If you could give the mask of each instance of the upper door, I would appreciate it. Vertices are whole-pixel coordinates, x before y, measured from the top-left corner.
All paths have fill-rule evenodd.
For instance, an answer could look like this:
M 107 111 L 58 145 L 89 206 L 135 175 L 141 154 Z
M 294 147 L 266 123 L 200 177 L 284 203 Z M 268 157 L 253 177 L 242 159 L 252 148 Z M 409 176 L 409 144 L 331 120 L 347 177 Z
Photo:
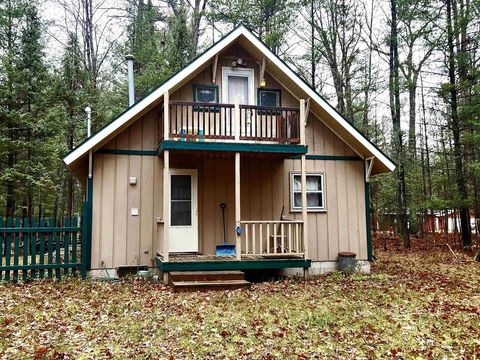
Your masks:
M 170 182 L 171 186 L 170 199 L 170 252 L 198 252 L 198 214 L 197 191 L 197 170 L 191 169 L 171 169 L 170 174 Z
M 254 69 L 236 68 L 230 68 L 224 67 L 222 70 L 222 103 L 234 104 L 237 98 L 238 98 L 240 104 L 254 104 Z

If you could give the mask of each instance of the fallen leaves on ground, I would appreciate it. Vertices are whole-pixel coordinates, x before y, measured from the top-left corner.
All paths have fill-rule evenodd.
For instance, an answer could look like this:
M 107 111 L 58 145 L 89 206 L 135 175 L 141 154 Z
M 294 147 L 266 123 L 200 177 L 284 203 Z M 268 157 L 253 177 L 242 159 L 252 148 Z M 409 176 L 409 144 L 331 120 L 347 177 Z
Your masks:
M 455 257 L 446 250 L 409 252 L 379 252 L 371 274 L 356 274 L 348 277 L 338 273 L 317 277 L 308 282 L 293 279 L 252 285 L 251 290 L 175 293 L 155 280 L 131 279 L 117 282 L 81 281 L 73 279 L 16 284 L 0 283 L 0 354 L 3 358 L 66 359 L 155 358 L 174 359 L 210 359 L 214 358 L 237 359 L 382 358 L 472 358 L 480 356 L 480 264 L 463 255 Z

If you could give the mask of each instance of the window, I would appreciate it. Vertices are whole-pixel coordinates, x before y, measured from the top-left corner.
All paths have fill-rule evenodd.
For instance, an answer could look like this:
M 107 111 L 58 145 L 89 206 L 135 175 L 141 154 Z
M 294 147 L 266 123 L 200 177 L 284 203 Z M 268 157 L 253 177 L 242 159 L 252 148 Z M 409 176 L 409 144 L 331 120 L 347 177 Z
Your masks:
M 193 87 L 193 102 L 212 103 L 218 103 L 219 96 L 218 87 L 217 85 L 201 84 L 194 84 Z M 199 106 L 194 108 L 195 111 L 203 111 L 205 107 Z M 213 108 L 208 111 L 216 110 L 219 108 Z
M 192 193 L 191 175 L 171 175 L 171 226 L 190 226 L 192 223 Z
M 306 188 L 307 196 L 307 209 L 314 211 L 325 210 L 324 185 L 324 173 L 319 173 L 311 174 L 311 173 L 306 175 L 307 190 Z M 301 173 L 291 173 L 291 203 L 292 211 L 300 211 L 302 208 L 301 177 Z
M 279 89 L 270 89 L 260 88 L 257 90 L 257 94 L 258 100 L 257 98 L 258 105 L 263 106 L 280 107 L 281 105 L 281 90 Z

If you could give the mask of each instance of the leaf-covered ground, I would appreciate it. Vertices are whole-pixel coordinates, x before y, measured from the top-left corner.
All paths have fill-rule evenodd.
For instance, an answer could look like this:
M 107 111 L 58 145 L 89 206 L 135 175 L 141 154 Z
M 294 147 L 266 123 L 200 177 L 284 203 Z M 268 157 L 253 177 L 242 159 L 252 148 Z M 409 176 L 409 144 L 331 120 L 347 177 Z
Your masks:
M 127 280 L 114 283 L 71 280 L 0 285 L 0 355 L 4 358 L 124 358 L 209 359 L 214 358 L 251 359 L 366 358 L 473 358 L 480 356 L 480 265 L 463 256 L 456 258 L 448 251 L 417 251 L 409 253 L 379 253 L 371 274 L 346 277 L 337 273 L 312 279 L 309 283 L 293 280 L 256 284 L 249 290 L 224 291 L 197 293 L 174 293 L 154 280 Z

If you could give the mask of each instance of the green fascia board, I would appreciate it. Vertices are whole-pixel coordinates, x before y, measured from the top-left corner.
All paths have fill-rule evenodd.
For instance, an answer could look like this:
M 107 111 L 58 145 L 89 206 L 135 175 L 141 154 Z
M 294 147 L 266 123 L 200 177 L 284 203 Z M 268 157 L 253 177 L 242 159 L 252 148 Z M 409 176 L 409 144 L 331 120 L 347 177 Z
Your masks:
M 306 159 L 309 160 L 322 160 L 343 161 L 360 161 L 364 160 L 361 157 L 357 156 L 347 156 L 327 155 L 306 155 Z M 294 156 L 289 159 L 300 159 L 300 156 Z
M 164 140 L 160 143 L 158 152 L 159 154 L 164 150 L 184 150 L 207 151 L 218 151 L 241 152 L 255 152 L 272 153 L 295 154 L 305 154 L 308 150 L 308 146 L 300 145 L 276 144 L 241 143 L 219 142 L 194 142 L 180 141 Z
M 96 152 L 96 153 L 100 154 L 121 155 L 127 155 L 146 156 L 157 156 L 158 152 L 155 150 L 139 150 L 119 149 L 101 149 Z
M 288 268 L 311 268 L 311 260 L 299 259 L 277 260 L 272 260 L 268 259 L 264 260 L 250 260 L 240 261 L 234 260 L 228 261 L 209 261 L 187 262 L 163 262 L 158 258 L 156 258 L 156 265 L 162 272 L 181 271 L 209 271 L 232 270 L 270 270 Z

